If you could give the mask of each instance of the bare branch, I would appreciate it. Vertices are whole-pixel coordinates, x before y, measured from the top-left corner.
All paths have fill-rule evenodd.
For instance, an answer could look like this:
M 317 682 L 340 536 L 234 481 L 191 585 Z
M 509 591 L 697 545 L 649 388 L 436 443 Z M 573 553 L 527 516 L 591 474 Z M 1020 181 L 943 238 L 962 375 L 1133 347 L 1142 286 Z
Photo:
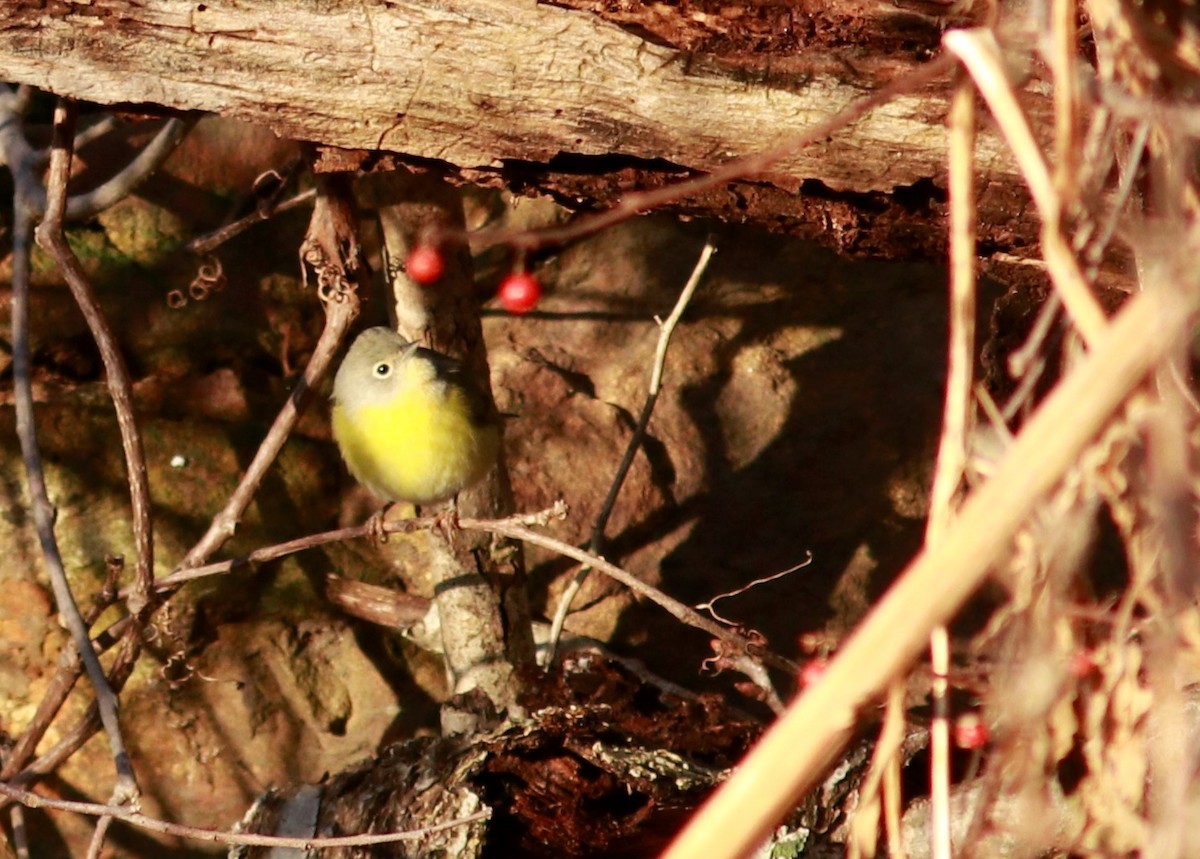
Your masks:
M 153 174 L 178 146 L 199 119 L 195 117 L 188 119 L 171 119 L 166 122 L 152 141 L 143 148 L 134 159 L 115 176 L 91 191 L 69 198 L 63 218 L 71 220 L 85 220 L 114 205 L 129 194 L 148 177 Z
M 926 545 L 935 545 L 951 523 L 965 474 L 973 412 L 972 384 L 975 362 L 976 268 L 976 211 L 973 175 L 976 132 L 975 90 L 967 76 L 960 73 L 948 119 L 951 137 L 950 146 L 949 188 L 951 212 L 950 237 L 950 332 L 945 404 L 926 529 Z M 931 817 L 931 851 L 935 859 L 951 859 L 950 818 L 950 715 L 949 686 L 950 652 L 949 631 L 941 623 L 931 632 L 929 649 L 932 673 L 933 722 L 930 729 Z
M 135 570 L 136 587 L 129 601 L 129 612 L 138 616 L 149 603 L 153 586 L 153 525 L 147 470 L 141 436 L 133 411 L 132 383 L 125 361 L 117 346 L 113 332 L 101 310 L 97 296 L 67 241 L 63 229 L 64 212 L 68 204 L 66 188 L 73 152 L 72 147 L 74 111 L 61 99 L 56 114 L 54 141 L 52 145 L 45 218 L 36 233 L 37 240 L 54 258 L 87 322 L 105 367 L 107 384 L 115 409 L 123 446 L 133 514 L 133 530 L 136 549 Z
M 325 326 L 301 379 L 276 418 L 227 504 L 214 518 L 207 532 L 180 563 L 183 568 L 199 566 L 233 535 L 242 515 L 251 502 L 263 478 L 285 443 L 314 390 L 326 373 L 351 323 L 358 313 L 358 281 L 365 276 L 365 266 L 357 239 L 352 201 L 342 176 L 320 177 L 317 200 L 310 227 L 302 252 L 306 261 L 312 263 L 318 274 L 318 288 L 326 309 Z
M 636 425 L 595 522 L 589 547 L 593 554 L 603 553 L 604 533 L 620 492 L 637 452 L 640 448 L 661 389 L 661 379 L 671 336 L 698 286 L 716 248 L 714 239 L 710 234 L 698 259 L 666 322 L 656 318 L 660 328 L 647 396 Z M 573 577 L 560 597 L 552 622 L 545 658 L 547 667 L 553 663 L 556 648 L 569 610 L 590 571 L 590 566 L 584 565 Z
M 682 623 L 700 630 L 733 647 L 739 652 L 746 652 L 772 666 L 796 674 L 800 668 L 795 663 L 760 648 L 746 638 L 700 614 L 690 607 L 642 581 L 626 571 L 597 556 L 563 541 L 548 537 L 519 524 L 506 520 L 480 520 L 463 518 L 460 523 L 463 528 L 476 528 L 538 545 L 583 563 L 619 582 L 637 594 L 654 602 Z
M 117 769 L 116 798 L 123 800 L 137 796 L 136 779 L 121 734 L 117 713 L 117 702 L 90 642 L 89 635 L 69 587 L 63 562 L 54 533 L 54 510 L 48 495 L 33 413 L 29 343 L 29 255 L 32 242 L 32 225 L 41 188 L 30 184 L 34 176 L 25 160 L 33 155 L 10 120 L 0 124 L 7 138 L 2 142 L 17 187 L 14 195 L 12 305 L 14 393 L 17 429 L 32 502 L 33 516 L 58 608 L 80 653 L 94 689 L 101 719 L 108 734 Z M 55 193 L 60 212 L 65 200 L 65 172 L 69 165 L 69 149 L 55 152 L 60 162 L 57 169 L 61 187 Z
M 312 188 L 296 194 L 283 202 L 266 207 L 261 207 L 239 219 L 191 241 L 186 246 L 188 250 L 202 256 L 211 252 L 216 248 L 255 225 L 275 216 L 313 201 L 317 195 L 317 188 Z
M 741 651 L 747 651 L 773 667 L 795 674 L 799 668 L 795 663 L 772 653 L 760 653 L 761 648 L 741 635 L 709 619 L 624 570 L 587 551 L 531 530 L 531 526 L 545 525 L 549 519 L 565 515 L 565 508 L 557 506 L 548 510 L 530 514 L 520 514 L 499 519 L 459 518 L 462 529 L 483 531 L 533 543 L 579 561 L 625 585 L 638 594 L 658 604 L 683 623 L 701 630 Z M 208 576 L 225 574 L 235 569 L 327 544 L 373 536 L 370 523 L 316 534 L 257 550 L 244 557 L 199 567 L 181 569 L 158 580 L 158 587 L 164 591 L 176 588 L 187 581 Z M 385 533 L 404 533 L 441 527 L 440 517 L 428 516 L 382 523 Z
M 0 793 L 30 808 L 43 808 L 121 821 L 149 831 L 200 841 L 225 844 L 315 850 L 340 847 L 366 846 L 421 839 L 433 833 L 489 819 L 492 811 L 486 810 L 450 821 L 418 829 L 399 832 L 331 837 L 314 836 L 299 838 L 213 830 L 182 825 L 141 814 L 120 806 L 49 798 L 0 781 Z

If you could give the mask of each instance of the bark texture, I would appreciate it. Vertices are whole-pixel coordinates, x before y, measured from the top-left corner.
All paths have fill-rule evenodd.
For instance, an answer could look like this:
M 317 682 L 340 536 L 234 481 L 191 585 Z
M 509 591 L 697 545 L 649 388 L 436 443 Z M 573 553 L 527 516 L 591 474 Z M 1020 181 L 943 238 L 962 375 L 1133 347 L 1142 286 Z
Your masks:
M 643 167 L 671 172 L 704 171 L 787 138 L 929 58 L 938 48 L 942 21 L 884 4 L 859 3 L 768 5 L 694 2 L 672 6 L 625 3 L 575 9 L 509 0 L 371 0 L 355 4 L 306 0 L 148 0 L 35 4 L 7 10 L 0 28 L 0 77 L 102 104 L 151 103 L 181 110 L 204 110 L 269 126 L 280 135 L 350 149 L 382 150 L 446 162 L 466 171 L 499 171 L 523 161 L 576 170 L 580 167 Z M 945 154 L 945 86 L 899 98 L 832 139 L 797 152 L 762 178 L 784 193 L 877 194 L 942 182 Z M 820 213 L 718 196 L 704 204 L 727 216 L 808 218 Z M 978 163 L 1010 194 L 1017 182 L 1014 166 L 994 134 L 980 135 Z M 636 176 L 604 186 L 562 185 L 561 194 L 601 202 Z

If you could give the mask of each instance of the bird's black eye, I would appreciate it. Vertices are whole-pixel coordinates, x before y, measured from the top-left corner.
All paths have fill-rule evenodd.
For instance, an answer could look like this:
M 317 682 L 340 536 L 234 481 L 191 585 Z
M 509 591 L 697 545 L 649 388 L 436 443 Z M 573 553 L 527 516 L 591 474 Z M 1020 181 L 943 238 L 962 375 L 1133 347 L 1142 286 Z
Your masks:
M 380 379 L 385 379 L 391 374 L 392 366 L 389 362 L 381 362 L 376 364 L 373 370 L 375 378 Z

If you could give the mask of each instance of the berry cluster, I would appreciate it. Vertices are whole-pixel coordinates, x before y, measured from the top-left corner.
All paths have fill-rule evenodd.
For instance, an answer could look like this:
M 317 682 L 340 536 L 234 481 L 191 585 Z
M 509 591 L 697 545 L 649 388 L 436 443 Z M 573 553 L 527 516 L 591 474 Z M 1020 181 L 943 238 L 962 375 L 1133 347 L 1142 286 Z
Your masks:
M 497 294 L 501 307 L 512 313 L 523 314 L 535 309 L 543 293 L 537 277 L 520 268 L 507 274 L 500 283 Z M 417 284 L 430 285 L 441 279 L 445 272 L 445 261 L 441 248 L 429 243 L 421 243 L 413 247 L 405 262 L 405 270 Z

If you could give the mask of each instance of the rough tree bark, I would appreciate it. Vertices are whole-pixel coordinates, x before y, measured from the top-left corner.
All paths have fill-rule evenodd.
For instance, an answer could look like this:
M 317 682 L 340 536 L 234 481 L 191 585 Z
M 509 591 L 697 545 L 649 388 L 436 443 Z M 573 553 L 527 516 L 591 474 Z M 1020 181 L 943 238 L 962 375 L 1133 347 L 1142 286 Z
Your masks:
M 602 205 L 632 185 L 657 184 L 761 150 L 811 125 L 928 59 L 938 50 L 943 20 L 863 0 L 775 5 L 701 0 L 676 6 L 568 0 L 576 9 L 507 0 L 375 0 L 354 4 L 293 0 L 147 0 L 99 0 L 10 7 L 0 23 L 0 78 L 103 104 L 150 103 L 174 109 L 208 111 L 268 126 L 281 135 L 347 149 L 380 150 L 444 162 L 472 181 L 514 182 L 550 191 L 567 203 Z M 823 236 L 843 251 L 892 254 L 941 254 L 946 85 L 941 82 L 897 99 L 833 138 L 801 150 L 756 180 L 721 189 L 683 205 L 691 213 L 755 221 L 802 235 Z M 1024 190 L 1000 139 L 986 129 L 980 136 L 977 161 L 985 172 L 980 210 L 1000 246 L 1024 247 L 1037 237 L 1012 214 L 1023 209 Z M 1043 113 L 1041 97 L 1030 96 L 1031 111 Z

